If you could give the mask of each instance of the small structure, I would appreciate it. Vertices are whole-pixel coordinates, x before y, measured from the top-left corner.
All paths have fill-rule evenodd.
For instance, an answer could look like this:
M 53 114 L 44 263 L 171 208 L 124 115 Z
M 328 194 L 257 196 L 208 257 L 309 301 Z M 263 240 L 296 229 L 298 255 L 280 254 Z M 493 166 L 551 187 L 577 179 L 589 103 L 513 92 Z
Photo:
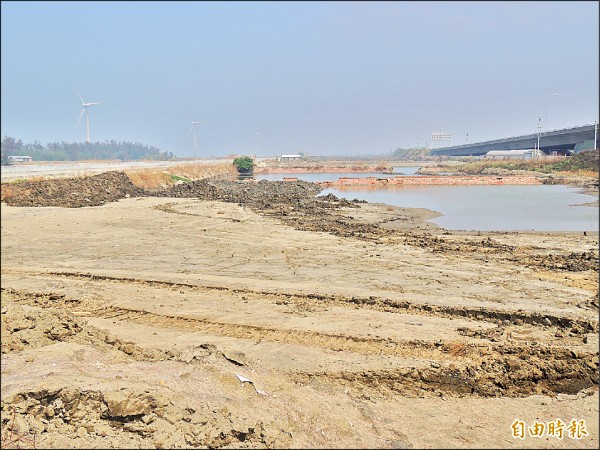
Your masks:
M 524 149 L 522 150 L 496 150 L 488 151 L 484 156 L 485 159 L 519 159 L 526 160 L 534 158 L 539 156 L 539 151 L 535 149 Z
M 9 155 L 8 158 L 9 163 L 28 162 L 30 162 L 34 159 L 30 156 L 23 156 L 13 155 Z
M 591 140 L 586 140 L 582 142 L 576 144 L 574 149 L 573 152 L 575 154 L 588 150 L 593 150 L 595 146 L 594 145 L 594 141 L 593 139 Z
M 288 155 L 281 155 L 280 157 L 280 161 L 284 162 L 287 161 L 295 160 L 299 160 L 303 158 L 303 156 L 299 154 L 290 154 Z

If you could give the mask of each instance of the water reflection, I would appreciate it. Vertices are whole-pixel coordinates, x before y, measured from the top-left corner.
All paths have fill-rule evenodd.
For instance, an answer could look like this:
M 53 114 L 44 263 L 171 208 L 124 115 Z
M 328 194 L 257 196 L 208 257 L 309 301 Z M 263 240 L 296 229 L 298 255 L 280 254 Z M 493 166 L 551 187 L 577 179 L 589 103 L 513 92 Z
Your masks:
M 383 203 L 402 207 L 425 208 L 438 212 L 443 215 L 430 221 L 436 224 L 450 230 L 513 231 L 597 231 L 599 226 L 598 215 L 598 207 L 582 206 L 572 206 L 597 201 L 597 197 L 580 193 L 578 189 L 560 185 L 517 185 L 463 186 L 457 185 L 439 186 L 412 186 L 346 186 L 342 188 L 326 189 L 320 195 L 332 194 L 351 200 L 355 198 L 374 203 Z

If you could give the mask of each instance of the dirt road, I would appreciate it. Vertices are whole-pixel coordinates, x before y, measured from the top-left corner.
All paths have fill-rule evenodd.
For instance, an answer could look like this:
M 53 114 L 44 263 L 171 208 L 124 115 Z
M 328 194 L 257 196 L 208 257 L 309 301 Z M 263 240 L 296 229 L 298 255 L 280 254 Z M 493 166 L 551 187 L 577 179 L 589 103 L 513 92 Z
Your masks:
M 286 193 L 267 201 L 252 184 L 234 183 L 212 186 L 180 187 L 168 197 L 132 197 L 99 206 L 78 208 L 2 206 L 2 447 L 249 447 L 433 448 L 448 447 L 499 448 L 598 448 L 598 233 L 453 233 L 423 221 L 436 213 L 325 198 L 317 202 L 304 183 L 273 182 L 268 189 L 284 189 Z M 520 419 L 528 427 L 558 419 L 566 424 L 562 440 L 552 435 L 513 437 L 511 425 Z M 580 440 L 567 432 L 574 419 Z

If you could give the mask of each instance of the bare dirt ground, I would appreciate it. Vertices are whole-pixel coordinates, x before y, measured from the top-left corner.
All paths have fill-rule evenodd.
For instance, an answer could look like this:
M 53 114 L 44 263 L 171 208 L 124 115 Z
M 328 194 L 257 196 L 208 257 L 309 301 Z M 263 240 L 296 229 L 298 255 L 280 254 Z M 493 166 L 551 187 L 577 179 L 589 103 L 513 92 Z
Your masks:
M 196 182 L 152 193 L 135 188 L 119 173 L 81 179 L 16 187 L 1 208 L 2 360 L 2 448 L 83 448 L 206 448 L 598 448 L 598 233 L 473 233 L 445 231 L 423 220 L 437 215 L 429 211 L 314 197 L 320 188 L 305 182 Z M 563 439 L 552 435 L 513 437 L 511 425 L 518 419 L 528 427 L 561 419 L 565 424 Z M 580 440 L 571 437 L 567 427 L 586 421 Z

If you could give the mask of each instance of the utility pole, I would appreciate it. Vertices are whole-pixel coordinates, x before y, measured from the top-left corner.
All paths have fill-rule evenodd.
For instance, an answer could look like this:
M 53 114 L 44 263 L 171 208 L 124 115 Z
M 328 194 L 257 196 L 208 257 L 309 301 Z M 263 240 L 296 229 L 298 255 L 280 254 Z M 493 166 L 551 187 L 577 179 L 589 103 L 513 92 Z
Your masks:
M 594 125 L 594 149 L 596 149 L 598 148 L 597 141 L 597 135 L 598 125 L 597 116 L 595 116 Z
M 540 140 L 541 122 L 541 117 L 539 117 L 538 121 L 537 132 L 538 130 L 537 143 L 537 148 L 538 154 L 540 151 Z

